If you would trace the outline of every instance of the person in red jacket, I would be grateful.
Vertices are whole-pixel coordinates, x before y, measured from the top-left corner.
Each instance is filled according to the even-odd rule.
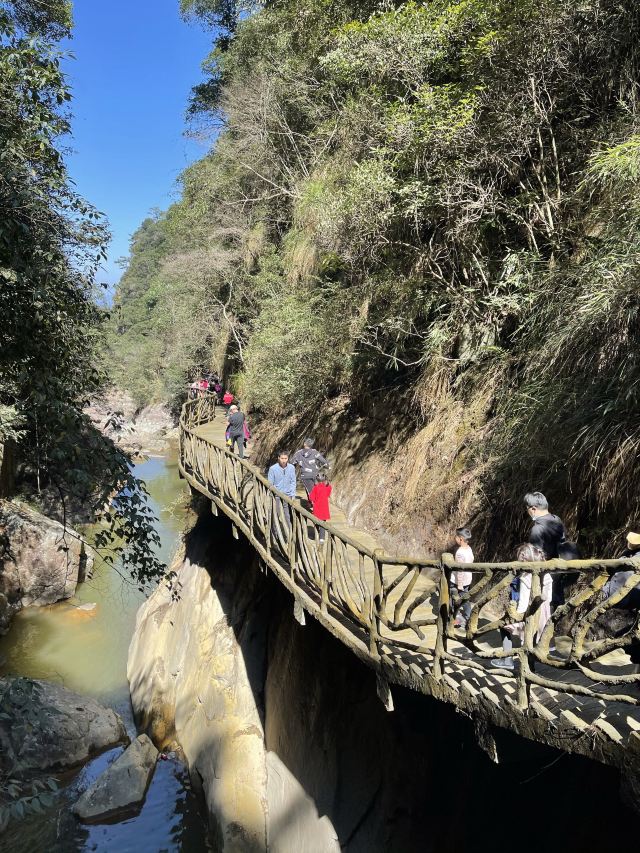
[[[332,490],[332,486],[327,481],[326,473],[320,472],[316,478],[316,483],[309,494],[309,499],[312,505],[313,514],[322,521],[326,521],[330,520],[330,511],[329,500]],[[324,528],[318,527],[319,542],[323,544],[325,537],[325,532]]]

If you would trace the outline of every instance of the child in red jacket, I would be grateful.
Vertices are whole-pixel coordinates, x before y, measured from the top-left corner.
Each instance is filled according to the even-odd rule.
[[[314,515],[322,521],[326,521],[330,520],[330,513],[329,498],[332,491],[332,487],[327,481],[326,474],[320,472],[317,476],[316,483],[309,494],[309,499],[312,505]],[[325,537],[325,529],[319,526],[318,531],[319,541],[323,544]]]

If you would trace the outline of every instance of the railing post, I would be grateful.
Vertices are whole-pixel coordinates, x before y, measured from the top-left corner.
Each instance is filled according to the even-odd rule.
[[[383,612],[383,598],[384,588],[383,565],[380,559],[384,552],[380,549],[376,549],[373,553],[374,576],[372,616],[369,632],[369,651],[371,656],[380,661],[381,655],[382,644],[381,629],[382,625],[381,616]]]
[[[291,525],[289,529],[289,540],[288,557],[290,565],[290,571],[291,579],[295,582],[296,543],[296,536],[298,524],[297,514],[294,507],[287,507],[291,521]]]
[[[441,571],[439,587],[436,641],[433,668],[433,675],[436,680],[440,681],[444,677],[445,665],[445,656],[447,652],[447,633],[449,618],[450,601],[449,598],[449,585],[447,575],[449,568],[447,564],[447,559],[451,555],[443,554],[441,558]]]
[[[531,588],[528,612],[525,618],[522,648],[519,655],[520,665],[517,677],[518,690],[517,695],[517,704],[519,709],[525,710],[529,707],[531,682],[528,677],[535,665],[533,652],[540,619],[541,591],[541,577],[539,571],[531,571]]]
[[[323,564],[322,569],[321,592],[321,611],[326,614],[329,601],[329,585],[332,575],[333,541],[332,534],[328,530],[325,539]]]

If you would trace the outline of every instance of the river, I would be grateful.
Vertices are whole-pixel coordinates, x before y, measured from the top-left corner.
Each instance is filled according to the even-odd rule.
[[[92,576],[79,586],[75,599],[49,607],[25,609],[16,616],[8,634],[0,639],[0,675],[21,675],[55,681],[82,694],[89,695],[119,712],[132,738],[136,732],[130,704],[126,672],[127,652],[135,623],[136,613],[145,596],[135,585],[127,583],[108,565],[97,560]],[[167,760],[159,760],[144,806],[138,816],[118,823],[87,826],[78,823],[68,812],[68,806],[121,750],[107,752],[93,760],[68,779],[54,809],[44,815],[29,816],[0,837],[0,850],[15,853],[79,853],[85,851],[132,853],[198,853],[209,850],[205,820],[199,799],[191,789],[188,775],[180,762],[169,756]],[[135,474],[146,482],[158,523],[161,558],[168,563],[176,550],[185,522],[187,488],[178,477],[176,454],[163,457],[153,457],[135,466]],[[92,614],[76,610],[77,604],[95,604]]]

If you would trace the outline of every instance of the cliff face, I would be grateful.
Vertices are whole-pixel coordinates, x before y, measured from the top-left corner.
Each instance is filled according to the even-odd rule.
[[[532,821],[526,837],[518,836],[521,851],[534,851],[549,841],[549,832],[561,833],[563,851],[624,844],[629,833],[640,830],[637,818],[625,811],[625,820],[602,824],[602,812],[621,812],[617,772],[593,762],[559,753],[500,731],[495,733],[501,765],[494,765],[477,744],[473,721],[456,713],[452,707],[409,691],[394,689],[395,712],[387,713],[377,697],[374,674],[308,616],[304,628],[293,619],[293,600],[271,575],[262,574],[248,545],[233,539],[225,519],[214,519],[206,506],[194,530],[185,539],[185,553],[178,567],[179,600],[160,588],[141,609],[130,651],[129,674],[134,709],[141,724],[159,745],[179,742],[193,772],[201,776],[218,850],[293,853],[333,851],[410,853],[496,850],[501,847],[505,821],[513,818],[512,807],[504,805],[510,793],[531,803],[545,818]],[[598,811],[583,807],[597,798]]]
[[[178,573],[177,599],[162,585],[140,609],[129,655],[128,674],[134,711],[143,728],[147,730],[158,746],[180,745],[192,770],[200,774],[220,849],[264,850],[266,842],[266,763],[263,745],[263,725],[254,692],[255,677],[261,678],[265,648],[259,609],[252,606],[256,592],[257,575],[244,569],[226,540],[211,540],[205,531],[212,526],[205,516],[186,540],[186,552]],[[244,583],[234,584],[240,575]]]

